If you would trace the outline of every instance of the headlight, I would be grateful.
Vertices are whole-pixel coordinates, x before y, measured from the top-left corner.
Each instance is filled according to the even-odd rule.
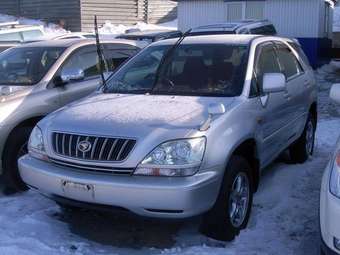
[[[194,175],[198,171],[202,161],[206,145],[206,141],[205,137],[199,137],[201,138],[184,139],[166,142],[160,145],[153,150],[142,162],[137,168],[134,174],[137,175],[168,176],[189,176]]]
[[[31,134],[29,139],[28,148],[30,155],[36,158],[42,159],[44,160],[47,158],[43,139],[43,135],[41,130],[37,125],[33,130]]]
[[[336,157],[333,164],[333,167],[330,179],[330,192],[335,196],[339,198],[340,198],[340,151],[338,151],[336,155]]]

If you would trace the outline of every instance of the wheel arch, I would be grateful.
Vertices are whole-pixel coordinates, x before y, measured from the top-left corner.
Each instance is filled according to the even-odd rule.
[[[1,157],[3,163],[4,160],[4,157],[6,149],[9,143],[10,138],[11,138],[18,129],[24,127],[33,127],[45,116],[35,116],[22,121],[12,128],[8,135],[4,144],[3,151],[0,153],[2,153]]]
[[[260,178],[260,163],[258,155],[258,149],[256,139],[252,138],[247,138],[239,143],[233,150],[229,158],[232,156],[241,156],[246,159],[252,168],[252,174],[253,172],[252,178],[254,186],[254,193],[258,190]]]

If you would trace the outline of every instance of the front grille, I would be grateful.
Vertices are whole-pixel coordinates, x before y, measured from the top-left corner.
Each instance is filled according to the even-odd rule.
[[[133,174],[134,170],[134,168],[116,168],[112,167],[96,166],[87,165],[75,163],[66,162],[61,160],[50,158],[50,161],[55,164],[59,166],[74,168],[76,170],[92,172],[105,173],[105,174],[122,175],[129,175]]]
[[[136,140],[131,139],[88,136],[54,132],[52,135],[52,143],[54,152],[58,155],[67,157],[71,158],[94,161],[109,161],[113,162],[118,161],[122,161],[126,159],[136,144]],[[82,143],[86,143],[88,146],[88,150],[81,150],[78,146]]]

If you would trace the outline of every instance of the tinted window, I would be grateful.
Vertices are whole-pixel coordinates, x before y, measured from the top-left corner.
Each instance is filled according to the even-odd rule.
[[[263,78],[264,74],[269,73],[279,73],[281,72],[276,53],[274,47],[274,45],[270,43],[262,46],[259,48],[257,56],[258,56],[257,61],[255,68],[255,72],[256,78],[255,83],[253,89],[260,90],[259,92],[262,93]]]
[[[23,31],[22,33],[24,41],[31,41],[36,40],[42,37],[43,35],[41,31],[39,30],[33,30],[29,31]]]
[[[310,65],[309,59],[308,58],[301,47],[302,46],[300,46],[296,43],[289,43],[290,45],[291,46],[296,50],[299,55],[299,56],[304,63],[310,68],[311,68]]]
[[[9,50],[5,52],[0,55],[0,85],[32,85],[38,83],[44,76],[48,72],[51,67],[60,56],[64,50],[64,48],[54,48],[14,48]]]
[[[236,96],[241,94],[244,82],[248,52],[248,47],[244,45],[208,45],[180,45],[171,58],[159,68],[159,65],[164,54],[167,50],[169,46],[161,46],[149,47],[123,67],[109,80],[107,92],[116,93],[145,93],[187,95],[228,96]],[[156,81],[156,75],[158,69],[160,71],[158,79]]]
[[[286,77],[286,79],[288,79],[299,74],[303,71],[301,66],[297,59],[290,49],[287,46],[280,43],[281,44],[277,44],[278,46],[277,52],[281,68]]]
[[[100,73],[100,69],[98,57],[97,52],[95,47],[86,47],[80,50],[79,50],[70,57],[62,68],[62,74],[65,70],[72,69],[79,69],[84,71],[85,77],[86,78],[92,78],[99,75]]]
[[[10,33],[0,34],[0,41],[22,41],[22,38],[19,32],[14,32]]]
[[[266,25],[268,26],[263,26],[251,29],[251,34],[270,35],[276,35],[276,31],[274,26],[272,25]]]
[[[115,44],[113,45],[105,45],[104,55],[108,66],[109,71],[113,71],[129,58],[134,55],[139,51],[139,49],[133,46]]]

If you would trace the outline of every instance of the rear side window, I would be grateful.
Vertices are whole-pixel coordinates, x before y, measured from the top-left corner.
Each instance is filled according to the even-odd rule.
[[[299,44],[293,43],[289,43],[289,45],[295,49],[299,55],[299,56],[304,63],[311,69],[312,69],[310,65],[309,59],[308,58],[301,47],[302,46],[297,45]]]
[[[302,73],[303,71],[302,67],[293,53],[286,45],[279,43],[277,45],[277,53],[279,61],[282,71],[286,77],[286,79],[289,79]]]

